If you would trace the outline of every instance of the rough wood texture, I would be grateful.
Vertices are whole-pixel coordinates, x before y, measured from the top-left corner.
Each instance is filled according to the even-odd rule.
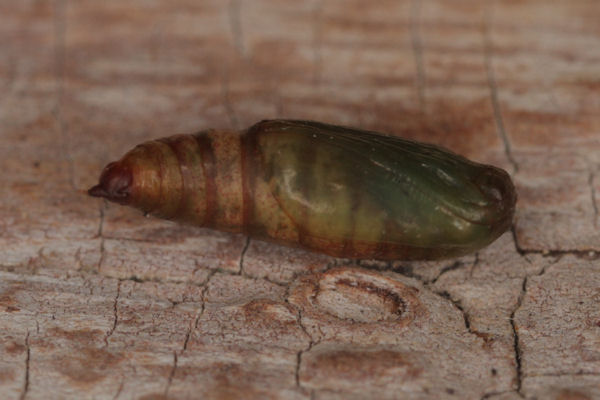
[[[600,7],[595,0],[554,1],[332,0],[296,1],[0,0],[0,200],[0,397],[5,399],[256,398],[316,399],[379,398],[436,399],[600,399],[600,193]],[[265,117],[305,118],[358,126],[441,144],[474,159],[502,166],[513,174],[519,194],[516,228],[484,251],[462,259],[433,263],[353,263],[210,231],[176,226],[89,198],[82,191],[95,182],[102,166],[141,140],[206,128],[241,128]]]

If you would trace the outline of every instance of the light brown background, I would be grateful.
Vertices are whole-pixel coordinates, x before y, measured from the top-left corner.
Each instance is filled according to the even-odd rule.
[[[335,0],[288,1],[276,0],[186,1],[0,0],[0,383],[0,397],[13,399],[248,398],[328,399],[368,397],[422,399],[600,399],[600,203],[600,6],[596,0],[551,1]],[[207,128],[243,128],[263,118],[303,118],[363,127],[443,145],[476,160],[503,166],[514,176],[519,196],[516,227],[484,251],[462,259],[428,263],[353,263],[201,229],[181,227],[87,197],[83,191],[95,182],[102,167],[142,140]]]

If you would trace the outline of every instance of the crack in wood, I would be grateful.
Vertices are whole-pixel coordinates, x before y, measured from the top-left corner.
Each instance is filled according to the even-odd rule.
[[[216,268],[210,272],[203,287],[201,294],[201,298],[202,302],[200,308],[195,317],[190,323],[184,341],[180,354],[182,356],[187,349],[189,341],[195,330],[197,329],[199,321],[204,313],[206,306],[206,295],[208,288],[209,283],[211,279],[217,272]]]
[[[238,270],[240,275],[244,276],[244,268],[243,270],[244,259],[246,252],[247,251],[251,240],[249,236],[246,239],[244,246],[241,252],[239,261],[238,266]]]
[[[436,283],[440,277],[448,272],[453,271],[459,269],[464,266],[463,262],[459,260],[457,260],[451,264],[446,266],[441,269],[437,276],[430,280],[424,282],[428,285],[432,285]]]
[[[105,345],[106,348],[109,344],[108,341],[109,339],[113,334],[116,329],[118,322],[118,302],[120,295],[121,282],[119,279],[117,286],[117,292],[114,300],[113,307],[113,311],[114,317],[112,326],[107,333],[104,339]]]
[[[190,320],[190,323],[188,324],[188,328],[186,332],[186,336],[185,336],[183,345],[181,350],[182,354],[187,350],[187,348],[190,338],[195,326],[197,325],[197,321],[199,317],[201,314],[201,312],[198,312],[194,318]],[[202,305],[201,307],[200,311],[201,309],[202,311]]]
[[[297,311],[297,320],[298,324],[303,332],[309,339],[309,343],[306,348],[301,350],[297,353],[296,358],[295,378],[296,386],[300,389],[304,389],[301,383],[300,376],[300,371],[303,355],[308,352],[316,345],[321,341],[315,341],[312,336],[304,325],[302,321],[302,313],[299,308]]]
[[[369,269],[382,270],[389,270],[404,276],[415,279],[421,283],[424,288],[450,302],[462,315],[465,327],[470,334],[472,334],[486,342],[490,340],[491,336],[487,333],[478,331],[472,328],[469,314],[458,300],[453,299],[449,292],[435,290],[433,287],[440,277],[446,273],[463,267],[466,265],[460,260],[456,260],[455,262],[443,268],[435,278],[428,280],[412,272],[410,268],[402,270],[392,268],[390,264],[383,268],[379,267],[371,268]],[[479,262],[478,257],[476,257],[475,262]]]
[[[522,360],[523,356],[523,351],[520,345],[520,340],[518,332],[518,327],[515,320],[515,315],[521,307],[525,296],[527,292],[527,288],[528,282],[531,277],[544,275],[549,267],[557,263],[561,259],[557,257],[557,259],[543,267],[539,272],[525,276],[522,283],[521,291],[517,300],[517,303],[510,316],[510,322],[513,334],[513,346],[515,357],[517,376],[517,382],[516,393],[523,398],[526,396],[522,392],[522,383],[524,378],[533,376],[532,375],[528,375],[523,372]]]
[[[165,398],[168,398],[168,394],[177,368],[178,360],[177,352],[173,350],[173,365],[169,374],[166,387],[165,386],[164,394]]]
[[[572,372],[560,371],[552,373],[536,374],[524,374],[523,377],[526,378],[532,378],[555,377],[564,377],[587,376],[600,376],[600,372],[595,371],[591,371],[579,370],[580,371]]]
[[[30,333],[31,332],[27,331],[25,342],[26,350],[25,369],[25,373],[23,389],[20,396],[20,400],[24,400],[26,397],[29,389],[30,383],[30,366],[31,350],[29,338],[30,338]]]
[[[520,255],[530,264],[533,263],[525,256],[532,254],[536,254],[550,258],[557,258],[559,259],[567,255],[571,255],[577,258],[591,261],[600,259],[600,253],[598,248],[580,249],[566,249],[562,250],[550,249],[542,249],[544,250],[536,249],[524,248],[519,244],[515,226],[513,225],[511,229],[516,252]]]
[[[522,363],[523,351],[520,345],[520,340],[518,332],[518,327],[515,320],[515,315],[521,307],[522,303],[527,291],[527,286],[529,278],[535,276],[542,276],[546,271],[549,266],[553,265],[559,261],[561,257],[559,257],[549,264],[544,266],[538,273],[526,275],[523,279],[521,287],[521,291],[519,294],[515,307],[511,313],[509,319],[513,336],[513,348],[515,360],[516,376],[516,393],[523,398],[526,396],[522,393],[522,383],[525,375],[524,375]],[[513,228],[513,236],[517,250],[518,250],[518,244],[516,240],[516,236]],[[523,253],[519,252],[523,259],[531,263],[525,256]]]
[[[498,89],[492,62],[493,54],[493,44],[491,34],[492,21],[493,15],[492,2],[486,2],[485,13],[483,24],[484,58],[488,83],[496,128],[498,134],[503,142],[505,154],[509,162],[513,168],[513,175],[519,171],[519,166],[513,155],[510,141],[507,134],[502,116],[501,108],[498,96]]]
[[[594,187],[595,178],[595,174],[593,170],[591,170],[589,174],[588,181],[590,188],[592,206],[594,214],[594,220],[593,224],[595,229],[598,229],[598,223],[599,213],[596,196],[595,185]]]
[[[475,271],[479,264],[480,259],[479,256],[479,252],[476,252],[474,255],[474,260],[470,267],[469,272],[469,279],[472,279]]]
[[[203,314],[205,307],[204,298],[203,301],[200,307],[200,309],[197,313],[195,317],[191,320],[187,331],[181,351],[182,355],[187,349],[189,341],[195,329],[197,328],[199,319],[200,319]]]
[[[530,264],[531,264],[531,261],[525,256],[529,253],[523,249],[521,247],[518,241],[518,239],[516,231],[516,226],[513,222],[513,224],[510,229],[511,235],[513,240],[514,248],[518,255]]]
[[[303,322],[302,310],[297,306],[289,302],[289,300],[291,285],[288,284],[285,295],[285,302],[291,307],[296,310],[296,320],[298,325],[302,331],[304,335],[308,338],[309,342],[306,348],[300,350],[296,355],[296,365],[294,375],[295,382],[297,387],[302,390],[306,390],[304,389],[301,383],[300,375],[300,371],[302,360],[303,355],[312,349],[316,344],[320,343],[321,339],[315,340],[306,327]],[[311,390],[311,399],[314,395],[314,390]]]
[[[120,395],[123,389],[125,381],[125,377],[122,377],[118,388],[117,391],[113,397],[113,399],[111,400],[116,400]]]
[[[453,299],[450,293],[446,291],[438,291],[428,288],[432,292],[436,294],[444,299],[448,301],[458,310],[459,310],[463,317],[465,327],[469,333],[473,334],[476,336],[481,338],[481,333],[472,329],[469,315],[468,314],[463,307],[460,301]]]
[[[522,388],[523,373],[522,368],[522,358],[523,354],[520,346],[520,342],[517,325],[515,321],[515,314],[520,308],[525,295],[526,294],[528,277],[526,276],[523,280],[520,294],[519,295],[515,307],[511,313],[509,319],[513,335],[513,348],[515,360],[516,376],[516,393],[523,397]]]
[[[422,277],[415,274],[407,275],[400,273],[400,274],[419,281],[423,286],[423,288],[451,303],[461,314],[463,318],[465,329],[471,334],[487,342],[491,339],[491,335],[472,328],[469,314],[462,305],[459,300],[454,299],[449,292],[436,290],[432,287],[442,275],[447,272],[461,268],[465,265],[462,261],[458,260],[453,263],[443,268],[440,272],[437,277],[431,280],[427,280]],[[397,270],[392,269],[390,265],[385,268],[381,268],[375,267],[370,269],[391,270],[397,273]]]

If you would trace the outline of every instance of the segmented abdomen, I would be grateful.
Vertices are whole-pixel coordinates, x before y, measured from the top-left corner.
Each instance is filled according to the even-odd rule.
[[[242,232],[254,237],[307,248],[339,257],[393,259],[428,259],[462,255],[490,243],[511,225],[516,197],[512,183],[506,172],[497,168],[476,163],[437,147],[364,131],[311,122],[274,120],[260,122],[244,132],[206,131],[193,135],[179,135],[142,144],[104,171],[99,185],[89,191],[165,218],[232,232]],[[132,177],[126,190],[124,182],[129,173]]]

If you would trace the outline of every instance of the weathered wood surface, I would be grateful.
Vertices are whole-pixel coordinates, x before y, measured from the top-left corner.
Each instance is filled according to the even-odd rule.
[[[188,1],[0,0],[0,315],[0,396],[4,399],[256,398],[319,399],[355,398],[462,399],[600,399],[600,221],[600,6],[597,1],[441,1],[274,0]],[[475,159],[503,166],[513,174],[519,195],[516,229],[473,257],[434,263],[353,263],[200,229],[184,228],[86,197],[84,190],[95,182],[102,166],[135,144],[150,138],[207,128],[241,128],[261,119],[277,117],[305,118],[358,126],[441,144]]]

